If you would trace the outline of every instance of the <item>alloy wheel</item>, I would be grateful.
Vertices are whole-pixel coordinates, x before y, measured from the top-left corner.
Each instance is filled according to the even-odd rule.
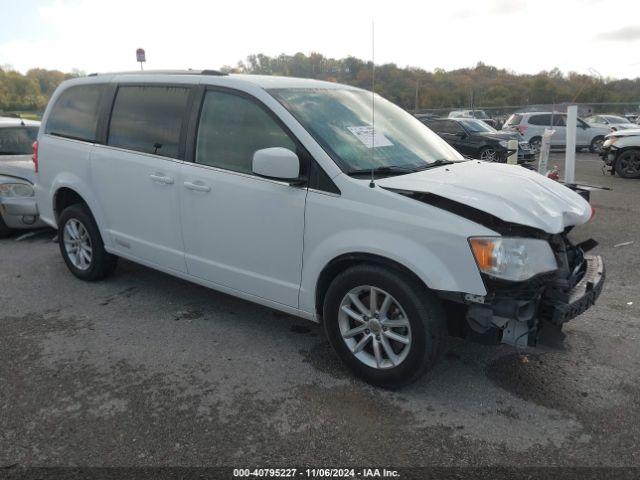
[[[93,255],[91,240],[88,232],[84,225],[77,219],[71,218],[66,223],[63,230],[63,242],[68,258],[75,267],[80,270],[86,270],[90,267]]]
[[[408,317],[400,304],[392,295],[378,287],[363,285],[351,289],[342,299],[338,316],[338,324],[342,338],[348,348],[357,359],[364,364],[374,369],[387,369],[396,367],[405,360],[410,350],[412,342],[411,329]]]
[[[492,149],[486,149],[482,151],[480,155],[480,159],[486,161],[490,161],[492,162],[496,160],[496,151]]]
[[[619,158],[618,162],[620,165],[620,170],[630,177],[635,177],[640,175],[640,153],[633,151],[623,153]]]

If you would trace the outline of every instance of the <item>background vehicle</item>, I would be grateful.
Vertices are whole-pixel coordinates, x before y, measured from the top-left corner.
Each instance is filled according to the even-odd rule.
[[[607,135],[606,139],[603,145],[602,157],[606,165],[610,167],[611,174],[615,173],[624,178],[640,178],[640,128],[634,130],[628,129],[618,131]]]
[[[449,113],[448,118],[473,118],[478,119],[483,121],[489,125],[495,128],[498,126],[497,121],[491,118],[482,110],[457,110]]]
[[[32,152],[32,144],[36,140],[40,122],[26,120],[10,117],[0,117],[0,238],[4,238],[10,235],[13,230],[41,227],[46,225],[38,217],[33,188],[34,170],[31,158]]]
[[[34,159],[38,207],[45,222],[57,227],[60,252],[71,273],[88,282],[108,277],[120,256],[207,287],[321,323],[336,353],[357,375],[376,385],[396,387],[413,381],[435,363],[447,331],[463,336],[471,330],[488,341],[519,346],[534,345],[545,321],[560,325],[591,307],[604,285],[604,266],[600,257],[584,256],[581,247],[572,245],[564,232],[591,219],[592,210],[585,200],[561,184],[517,166],[465,160],[459,153],[408,113],[379,96],[375,96],[375,132],[370,122],[374,112],[371,92],[331,82],[291,78],[188,71],[98,75],[66,81],[56,91],[45,112]]]
[[[530,148],[528,143],[519,139],[519,132],[505,132],[498,131],[480,120],[464,118],[428,118],[420,120],[440,136],[462,154],[470,157],[488,161],[505,162],[510,153],[507,142],[514,139],[519,141],[518,154],[519,161],[533,160],[535,154]]]
[[[629,129],[638,128],[636,124],[631,123],[627,118],[619,116],[611,115],[594,115],[584,119],[589,125],[596,126],[607,126],[613,131],[625,129]]]
[[[552,127],[554,131],[551,141],[552,148],[564,148],[566,143],[566,114],[558,112],[528,112],[524,113],[515,113],[511,115],[503,127],[503,131],[518,130],[523,137],[535,152],[539,150],[544,130]],[[587,148],[592,152],[596,153],[600,152],[604,138],[612,130],[607,126],[590,125],[578,117],[576,136],[576,149]]]

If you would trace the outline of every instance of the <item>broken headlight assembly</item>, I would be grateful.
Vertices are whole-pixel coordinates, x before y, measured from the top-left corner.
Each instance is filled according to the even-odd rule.
[[[556,270],[558,266],[552,250],[548,242],[540,239],[509,237],[471,237],[469,242],[478,267],[482,273],[498,279],[517,282],[527,280],[539,274]]]
[[[34,196],[34,190],[32,186],[28,184],[24,183],[8,183],[4,184],[0,184],[0,197],[9,197],[13,198],[20,197],[30,197]]]

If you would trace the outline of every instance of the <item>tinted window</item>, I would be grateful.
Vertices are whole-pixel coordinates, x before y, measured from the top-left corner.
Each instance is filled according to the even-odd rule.
[[[565,116],[561,115],[554,115],[553,118],[553,125],[556,126],[566,126],[566,120]]]
[[[178,158],[180,131],[182,127],[185,115],[189,89],[184,87],[162,86],[125,86],[119,88],[116,97],[112,112],[107,144],[117,147],[174,158]]]
[[[27,154],[32,153],[32,144],[37,139],[38,127],[11,127],[9,128],[0,128],[0,155]]]
[[[99,107],[107,85],[83,85],[68,88],[58,98],[52,109],[46,124],[45,133],[87,141],[95,141]]]
[[[443,120],[439,132],[442,133],[448,133],[453,134],[460,133],[464,133],[463,127],[459,125],[457,121]]]
[[[252,164],[253,154],[259,149],[274,147],[284,147],[296,152],[296,144],[267,112],[255,102],[245,97],[230,93],[215,91],[208,91],[205,96],[198,129],[195,159],[197,163],[245,173],[252,173]]]
[[[529,120],[529,124],[533,125],[546,126],[551,126],[551,115],[547,114],[542,114],[544,115],[535,115],[531,116]]]

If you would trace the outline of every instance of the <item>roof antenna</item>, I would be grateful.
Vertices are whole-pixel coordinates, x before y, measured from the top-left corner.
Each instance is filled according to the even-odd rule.
[[[371,35],[372,57],[372,80],[371,89],[372,111],[372,122],[371,145],[371,178],[369,186],[371,188],[375,188],[374,174],[375,166],[374,168],[375,138],[375,48],[374,50],[375,45],[374,38],[375,38],[374,27],[374,21],[372,18],[371,29]]]

